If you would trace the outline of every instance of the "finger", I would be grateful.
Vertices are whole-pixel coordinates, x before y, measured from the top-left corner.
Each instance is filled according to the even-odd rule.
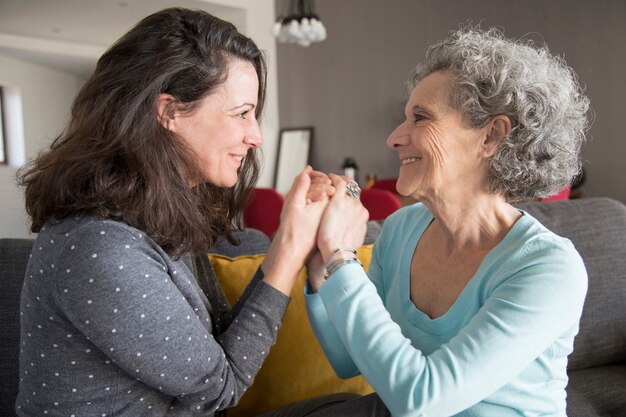
[[[291,188],[286,197],[286,200],[298,202],[306,202],[307,193],[310,187],[311,181],[309,174],[312,170],[311,166],[307,166],[301,173],[296,176],[294,180]]]
[[[329,176],[335,188],[335,195],[345,196],[346,192],[346,187],[347,183],[342,176],[330,173]]]
[[[323,190],[327,191],[330,195],[334,194],[335,190],[334,186],[332,184],[322,183],[311,183],[310,188],[310,190],[315,190],[315,191],[319,190]]]
[[[330,179],[326,173],[320,171],[314,170],[312,170],[309,175],[310,175],[311,179],[316,179],[325,180],[329,183],[331,183]]]
[[[322,178],[323,177],[318,177],[312,178],[311,183],[311,188],[316,187],[323,187],[325,190],[326,194],[330,197],[334,195],[335,193],[335,188],[332,184],[332,183],[331,179],[327,176],[326,175]]]
[[[307,193],[307,198],[317,201],[317,200],[326,196],[327,196],[326,191],[326,187],[329,187],[328,186],[321,184],[312,184],[308,192]]]
[[[323,184],[332,185],[332,183],[331,179],[327,176],[315,176],[317,177],[312,177],[311,180],[312,184]]]
[[[307,194],[307,199],[314,201],[320,201],[331,196],[335,190],[332,185],[322,184],[312,184]]]

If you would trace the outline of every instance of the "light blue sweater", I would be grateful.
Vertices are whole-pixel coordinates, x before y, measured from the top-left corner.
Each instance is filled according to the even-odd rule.
[[[337,374],[345,378],[361,372],[395,416],[479,416],[483,417],[542,416],[565,417],[566,411],[567,357],[572,351],[587,287],[587,276],[583,261],[569,240],[556,236],[526,212],[514,225],[507,235],[485,258],[477,271],[447,313],[435,320],[418,310],[410,300],[410,264],[416,245],[433,216],[423,204],[416,204],[399,210],[386,220],[380,236],[375,244],[368,275],[357,264],[346,265],[330,276],[318,293],[307,295],[307,306],[312,326]]]

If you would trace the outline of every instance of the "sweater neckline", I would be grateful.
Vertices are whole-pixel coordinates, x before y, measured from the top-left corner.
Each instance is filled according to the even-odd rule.
[[[402,258],[401,274],[402,286],[406,295],[404,313],[410,322],[433,334],[442,334],[450,331],[450,325],[458,322],[459,316],[464,314],[466,305],[470,302],[472,295],[476,290],[485,270],[492,263],[492,259],[497,258],[504,249],[509,246],[509,243],[517,239],[533,224],[532,216],[520,209],[521,215],[502,240],[492,249],[486,255],[473,275],[448,310],[442,315],[433,319],[416,307],[410,298],[410,266],[415,249],[427,227],[435,218],[429,210],[426,215],[416,224],[407,245],[413,250],[405,252]]]

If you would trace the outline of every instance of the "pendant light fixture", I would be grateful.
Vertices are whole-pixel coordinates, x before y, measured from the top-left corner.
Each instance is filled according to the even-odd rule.
[[[285,3],[285,13],[279,16],[273,27],[272,33],[280,43],[296,43],[304,47],[308,47],[311,43],[320,42],[326,39],[326,29],[314,9],[314,0],[287,0]]]

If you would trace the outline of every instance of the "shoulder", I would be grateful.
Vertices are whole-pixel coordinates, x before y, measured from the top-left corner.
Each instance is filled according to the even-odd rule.
[[[121,271],[125,268],[145,268],[148,263],[161,269],[170,262],[169,257],[152,239],[143,232],[122,222],[108,219],[99,219],[84,215],[80,215],[57,222],[47,222],[45,232],[50,241],[54,241],[54,250],[59,266],[66,270],[78,271],[88,274],[112,274],[113,267]]]
[[[109,219],[102,219],[87,215],[78,215],[74,217],[65,219],[55,224],[51,224],[58,234],[65,232],[66,237],[83,238],[93,238],[97,237],[100,239],[108,237],[120,237],[125,236],[139,238],[143,238],[144,234],[142,231],[126,224],[121,221]]]
[[[120,221],[108,219],[100,219],[86,215],[78,215],[59,221],[49,221],[46,225],[49,236],[56,236],[57,241],[64,247],[65,251],[70,251],[74,254],[81,254],[87,251],[99,250],[104,253],[126,252],[131,248],[141,248],[153,250],[159,247],[152,239],[143,232]]]
[[[521,249],[521,257],[527,261],[534,259],[548,259],[553,258],[558,261],[572,263],[576,266],[580,266],[584,267],[582,259],[572,242],[568,239],[558,235],[547,228],[529,213],[524,212],[524,214],[519,221],[519,225],[516,224],[517,230],[512,230],[513,240]]]
[[[553,233],[528,213],[524,213],[495,251],[496,256],[492,259],[494,270],[500,271],[497,275],[499,284],[509,284],[519,288],[531,286],[536,289],[535,296],[540,298],[561,296],[584,300],[587,288],[587,272],[582,258],[570,240]]]
[[[67,289],[87,294],[98,294],[102,298],[106,294],[120,298],[122,293],[130,296],[141,291],[163,291],[172,282],[170,274],[179,275],[181,280],[189,278],[188,268],[184,267],[182,260],[177,262],[173,260],[149,237],[143,232],[118,221],[98,219],[89,216],[71,220],[65,220],[54,225],[46,232],[55,239],[55,268],[54,272],[55,294],[59,302],[72,303],[72,294],[67,294]]]

